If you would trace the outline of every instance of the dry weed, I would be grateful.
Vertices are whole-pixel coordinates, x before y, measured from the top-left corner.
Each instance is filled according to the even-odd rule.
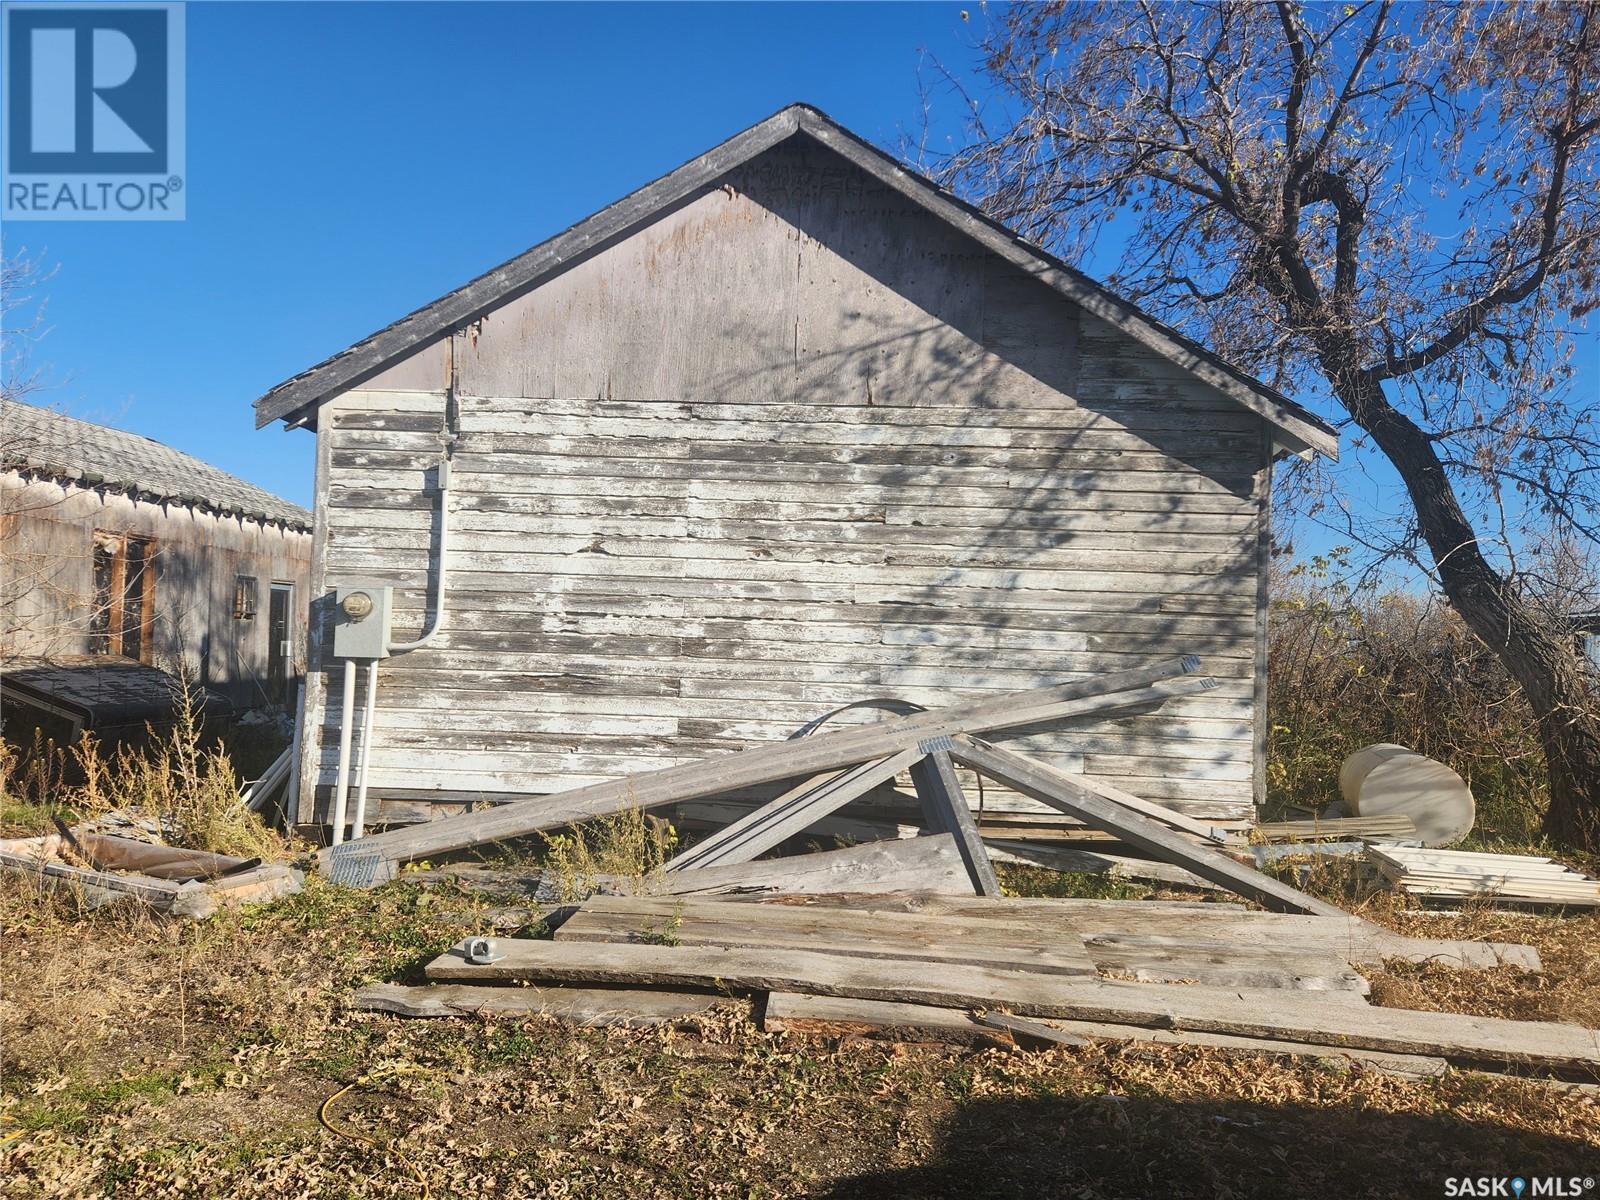
[[[17,785],[4,793],[60,815],[95,817],[113,811],[135,812],[164,829],[174,844],[244,857],[278,858],[287,851],[284,841],[239,802],[238,778],[225,749],[206,744],[201,714],[190,688],[175,688],[173,725],[162,735],[152,730],[143,748],[124,745],[109,754],[93,734],[86,734],[65,751],[38,738],[22,758],[22,779],[15,780],[16,758],[0,762],[8,773],[0,781]]]
[[[650,891],[652,882],[677,845],[677,834],[671,825],[634,807],[585,823],[566,834],[548,837],[543,867],[563,902],[574,902],[594,893],[600,881],[608,878],[627,882],[633,890]]]

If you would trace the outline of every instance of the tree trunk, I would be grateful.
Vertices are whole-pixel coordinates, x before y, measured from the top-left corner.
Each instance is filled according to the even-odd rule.
[[[1537,719],[1549,777],[1550,798],[1544,829],[1552,839],[1600,853],[1600,701],[1578,656],[1574,634],[1536,609],[1487,560],[1429,438],[1408,418],[1388,402],[1379,383],[1362,372],[1331,370],[1340,400],[1397,469],[1414,505],[1420,531],[1429,548],[1446,598],[1478,638],[1497,655],[1526,696]],[[1333,366],[1343,355],[1324,355],[1325,368]]]

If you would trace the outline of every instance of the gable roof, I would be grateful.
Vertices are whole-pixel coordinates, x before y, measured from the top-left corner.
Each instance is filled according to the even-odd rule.
[[[1003,258],[1030,273],[1079,306],[1214,387],[1273,426],[1285,447],[1337,456],[1338,434],[1331,425],[1273,388],[1247,374],[914,171],[807,104],[793,104],[546,241],[273,388],[254,402],[258,428],[278,419],[304,420],[306,409],[361,383],[414,351],[469,324],[501,304],[540,285],[579,259],[623,238],[731,170],[792,137],[803,136],[820,143]]]
[[[63,413],[14,400],[0,398],[0,464],[64,481],[91,486],[108,486],[154,502],[174,501],[199,507],[224,515],[235,515],[309,531],[313,516],[306,510],[181,451],[145,437],[68,416]]]

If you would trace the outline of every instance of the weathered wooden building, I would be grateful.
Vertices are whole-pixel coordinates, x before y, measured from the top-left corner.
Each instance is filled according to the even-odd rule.
[[[242,708],[287,703],[304,668],[307,589],[312,543],[310,513],[203,462],[147,438],[16,401],[0,400],[0,588],[4,601],[0,629],[0,661],[10,671],[49,662],[89,664],[83,656],[121,658],[188,675]]]
[[[317,431],[317,518],[311,589],[326,607],[313,620],[300,819],[326,820],[338,753],[342,666],[331,653],[332,589],[359,583],[394,584],[394,638],[412,639],[437,619],[437,636],[381,663],[367,767],[381,821],[424,816],[414,801],[455,804],[539,793],[785,736],[822,710],[872,696],[934,704],[1197,652],[1222,686],[1153,715],[1025,737],[1027,748],[1161,802],[1221,818],[1247,816],[1261,787],[1268,485],[1275,455],[1336,451],[1328,425],[947,194],[807,106],[792,106],[565,232],[288,381],[255,402],[259,424],[280,420]]]

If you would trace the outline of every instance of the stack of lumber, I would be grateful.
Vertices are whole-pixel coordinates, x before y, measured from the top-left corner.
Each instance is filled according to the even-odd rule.
[[[1401,814],[1392,815],[1335,817],[1295,821],[1263,822],[1255,825],[1255,832],[1268,842],[1298,842],[1324,840],[1388,840],[1407,839],[1415,836],[1415,826],[1411,817]]]
[[[1348,916],[1294,916],[1259,912],[1228,904],[983,899],[907,896],[823,897],[812,902],[656,897],[595,897],[565,915],[551,940],[504,940],[459,946],[429,963],[425,987],[376,986],[357,995],[357,1006],[412,1015],[549,1013],[589,1023],[653,1024],[678,1020],[733,994],[755,997],[767,1029],[832,1034],[875,1032],[937,1040],[1156,1041],[1265,1052],[1339,1057],[1407,1075],[1437,1075],[1447,1064],[1592,1079],[1600,1066],[1600,1036],[1579,1027],[1371,1007],[1355,964],[1397,957],[1479,967],[1507,964],[1538,970],[1538,956],[1527,946],[1405,939]]]
[[[1229,833],[1096,780],[980,740],[978,733],[1160,707],[1170,698],[1214,686],[1187,656],[1164,664],[821,733],[358,839],[323,853],[320,865],[336,882],[381,883],[406,862],[638,808],[680,806],[759,787],[778,790],[767,803],[720,809],[725,823],[644,879],[595,879],[598,894],[551,916],[552,940],[471,938],[427,964],[427,986],[377,985],[356,995],[358,1007],[416,1016],[547,1013],[582,1023],[646,1025],[680,1021],[732,995],[753,997],[769,1030],[835,1033],[892,1030],[940,1039],[1038,1042],[1153,1041],[1344,1058],[1409,1075],[1437,1074],[1449,1064],[1593,1078],[1600,1062],[1598,1035],[1578,1027],[1370,1007],[1360,965],[1396,958],[1475,968],[1541,966],[1529,946],[1400,938],[1239,861],[1245,851]],[[1015,843],[984,829],[963,795],[958,766],[1045,805],[1173,879],[1234,893],[1270,912],[1232,904],[1003,899],[990,856],[1040,854],[1038,843]],[[920,833],[832,851],[768,857],[839,816],[847,804],[908,774],[921,812]],[[1045,850],[1060,856],[1103,853],[1063,838]]]
[[[1432,900],[1457,901],[1482,897],[1499,904],[1600,907],[1600,883],[1545,857],[1440,850],[1386,846],[1369,846],[1366,858],[1387,879],[1415,896]]]

